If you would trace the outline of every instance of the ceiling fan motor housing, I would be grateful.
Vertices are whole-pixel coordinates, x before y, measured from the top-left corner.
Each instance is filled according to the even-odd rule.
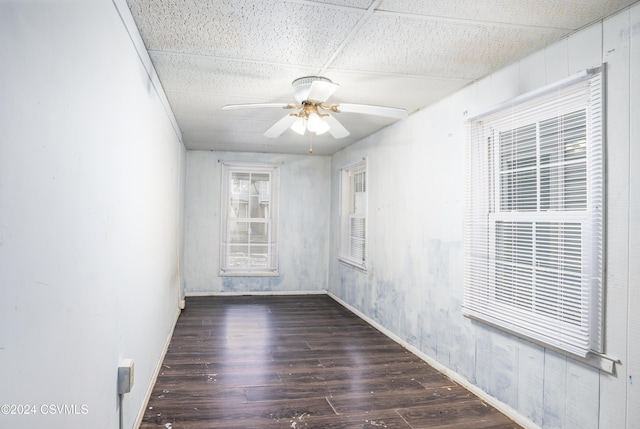
[[[307,100],[310,90],[311,86],[314,81],[324,81],[329,83],[333,83],[330,79],[320,76],[306,76],[295,79],[292,83],[294,97],[298,103],[302,103],[303,101]]]

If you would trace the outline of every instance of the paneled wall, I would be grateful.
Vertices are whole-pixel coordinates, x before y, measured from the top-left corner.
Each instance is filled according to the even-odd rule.
[[[188,295],[223,293],[264,292],[319,292],[327,290],[327,280],[330,190],[329,182],[331,161],[329,157],[226,152],[189,151],[187,155],[186,218],[185,241],[185,275],[184,292]],[[220,277],[220,236],[221,220],[220,215],[221,165],[223,161],[274,164],[279,166],[280,173],[278,227],[279,277]]]
[[[137,33],[129,33],[113,1],[32,2],[2,1],[0,11],[0,405],[16,406],[0,412],[0,427],[18,429],[37,428],[118,428],[117,366],[124,357],[134,359],[134,386],[123,400],[123,427],[133,428],[177,316],[182,235],[182,202],[186,154],[171,114],[152,72],[144,66],[146,52]]]
[[[532,427],[582,429],[639,428],[640,317],[635,309],[640,308],[640,101],[640,3],[635,6],[579,32],[469,86],[454,95],[332,156],[332,202],[339,201],[339,168],[364,157],[368,160],[368,270],[362,273],[337,261],[339,230],[338,204],[331,205],[331,249],[329,291],[383,328],[505,405]],[[464,317],[461,311],[463,291],[463,238],[466,117],[499,103],[603,62],[607,62],[607,202],[606,353],[620,359],[613,376],[550,350]]]

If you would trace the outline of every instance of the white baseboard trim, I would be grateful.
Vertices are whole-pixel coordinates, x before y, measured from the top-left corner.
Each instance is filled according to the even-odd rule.
[[[246,291],[234,292],[236,291],[228,292],[185,292],[185,297],[221,296],[277,296],[300,295],[326,295],[329,293],[325,290],[307,290],[305,291]]]
[[[470,382],[464,377],[445,366],[396,335],[357,309],[330,292],[326,292],[330,297],[382,333],[421,359],[448,378],[461,385],[485,402],[497,409],[518,424],[527,429],[542,429],[536,423],[525,417],[508,405],[500,401],[475,385]]]
[[[181,312],[181,310],[177,309],[170,332],[169,333],[157,364],[146,392],[144,400],[141,408],[138,413],[138,416],[133,427],[135,428],[139,428],[141,424],[151,396],[152,392],[157,380],[157,378],[160,373],[165,356],[167,352],[173,336],[174,330]]]

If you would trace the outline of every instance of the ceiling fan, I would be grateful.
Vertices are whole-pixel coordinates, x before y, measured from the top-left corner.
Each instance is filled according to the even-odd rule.
[[[336,139],[348,136],[350,132],[330,113],[337,113],[346,112],[382,116],[400,119],[408,117],[406,109],[360,104],[337,103],[326,105],[324,104],[338,88],[338,84],[334,83],[328,78],[320,76],[306,76],[293,80],[292,85],[296,104],[276,103],[235,104],[223,106],[223,110],[228,110],[252,108],[265,108],[276,107],[295,110],[278,121],[263,134],[267,137],[274,139],[290,128],[299,135],[304,135],[306,131],[318,135],[328,132]]]

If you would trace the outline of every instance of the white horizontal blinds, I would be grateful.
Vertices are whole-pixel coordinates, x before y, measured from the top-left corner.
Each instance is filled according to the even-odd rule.
[[[342,170],[343,195],[342,232],[341,258],[349,262],[359,266],[364,267],[366,254],[366,208],[367,200],[366,161],[363,161]]]
[[[350,229],[349,233],[350,237],[350,254],[353,259],[360,261],[364,261],[365,255],[365,249],[366,231],[365,227],[366,219],[366,172],[364,164],[359,164],[357,168],[351,170],[351,178],[352,196],[350,202]]]
[[[274,170],[270,168],[231,166],[225,166],[224,183],[225,188],[223,205],[226,215],[224,220],[221,258],[223,271],[251,272],[256,271],[273,271],[277,269],[277,251],[276,230],[274,226],[274,205],[276,201],[272,198],[274,181]]]
[[[602,188],[601,75],[597,74],[568,87],[471,121],[467,163],[466,271],[464,308],[468,314],[561,349],[584,356],[591,350],[600,351],[602,255]]]
[[[588,167],[587,190],[587,208],[590,218],[586,225],[586,233],[589,238],[589,252],[584,261],[584,270],[588,275],[586,281],[590,290],[590,304],[591,324],[590,329],[591,350],[604,354],[603,333],[604,316],[603,312],[604,266],[604,195],[605,191],[604,148],[604,76],[600,73],[590,81],[589,106],[587,113],[588,132],[587,139],[587,163]]]
[[[491,285],[494,277],[490,268],[493,258],[489,248],[489,237],[490,231],[488,217],[493,202],[494,189],[492,185],[493,163],[490,158],[490,149],[492,145],[492,138],[480,121],[468,122],[468,130],[466,152],[466,187],[465,210],[465,267],[464,276],[465,284],[463,302],[464,309],[472,314],[482,314],[485,308],[490,308],[494,299]]]

